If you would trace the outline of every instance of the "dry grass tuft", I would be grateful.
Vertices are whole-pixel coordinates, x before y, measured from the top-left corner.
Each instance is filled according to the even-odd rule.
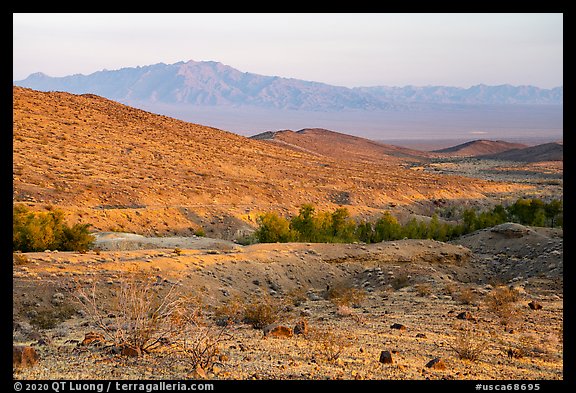
[[[83,307],[86,314],[103,333],[107,341],[112,342],[113,346],[121,348],[129,347],[134,348],[142,353],[147,353],[168,342],[178,341],[187,336],[189,329],[195,327],[201,314],[201,307],[198,301],[180,292],[175,284],[162,294],[160,286],[156,286],[152,278],[141,275],[134,274],[122,278],[116,294],[116,300],[110,310],[102,310],[96,290],[95,284],[89,293],[80,287],[75,293],[76,298]],[[112,323],[107,316],[112,314],[116,317]]]
[[[504,286],[497,287],[485,297],[484,301],[489,311],[498,316],[501,324],[507,326],[513,324],[517,319],[519,315],[519,311],[515,304],[520,299],[520,295],[517,290]]]
[[[482,332],[475,328],[468,322],[464,322],[456,327],[456,336],[453,343],[449,344],[450,348],[457,354],[460,359],[472,361],[477,361],[487,348],[487,343],[483,338]]]
[[[243,322],[250,324],[257,329],[261,329],[268,325],[277,321],[283,308],[282,303],[277,299],[273,298],[269,295],[262,296],[255,296],[246,303],[243,312]]]
[[[312,358],[316,360],[321,359],[332,363],[337,361],[340,357],[345,348],[350,347],[356,339],[355,337],[326,328],[317,328],[313,329],[310,329],[310,333],[307,338],[312,342],[313,347],[312,352]]]
[[[366,293],[364,290],[352,287],[349,283],[345,282],[341,282],[336,284],[330,288],[327,294],[327,299],[333,303],[338,306],[347,306],[349,307],[360,306],[366,297]]]

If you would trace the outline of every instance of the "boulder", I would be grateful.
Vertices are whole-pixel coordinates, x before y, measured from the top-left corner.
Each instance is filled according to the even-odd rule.
[[[79,345],[84,346],[102,344],[105,342],[104,336],[101,334],[93,332],[90,332],[85,334],[85,338],[84,339]]]
[[[308,333],[308,324],[307,320],[304,319],[300,319],[296,324],[294,327],[293,332],[296,335],[307,335]]]
[[[455,317],[458,319],[464,320],[475,321],[475,319],[469,311],[465,311],[460,313]]]
[[[535,301],[532,301],[528,303],[529,308],[533,310],[538,310],[542,309],[542,305],[539,303]]]
[[[39,361],[39,356],[35,349],[29,346],[25,346],[13,345],[13,367],[15,368],[28,367],[33,366]]]
[[[140,348],[134,346],[128,345],[124,345],[121,349],[120,355],[124,356],[131,357],[138,357],[142,355]]]
[[[269,336],[277,338],[288,338],[293,336],[293,331],[291,328],[280,325],[274,324],[272,324],[267,326],[263,328],[264,337],[268,337]]]
[[[406,330],[406,327],[404,325],[397,323],[395,323],[389,327],[392,329],[405,330]]]
[[[380,355],[379,362],[385,364],[392,364],[393,362],[392,353],[389,351],[381,351]]]
[[[437,357],[428,362],[425,366],[425,367],[434,369],[439,370],[445,370],[446,368],[446,366],[443,360],[442,359]]]

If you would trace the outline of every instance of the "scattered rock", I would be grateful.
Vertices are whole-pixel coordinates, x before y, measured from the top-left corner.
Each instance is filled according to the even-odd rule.
[[[419,333],[414,337],[419,338],[427,338],[427,336],[423,333]]]
[[[27,346],[21,346],[13,345],[13,367],[15,368],[26,367],[30,367],[35,365],[39,361],[39,356],[34,348]]]
[[[31,345],[36,346],[48,346],[51,342],[51,340],[47,338],[41,338],[36,341],[36,342]]]
[[[82,346],[94,345],[99,344],[103,344],[105,341],[104,336],[101,334],[93,332],[90,332],[85,334],[85,338],[84,339],[80,344]]]
[[[542,305],[539,303],[535,301],[532,301],[528,303],[528,306],[533,310],[538,310],[542,309]]]
[[[460,313],[455,317],[458,319],[464,320],[475,321],[475,319],[469,311],[465,311]]]
[[[434,369],[439,370],[445,370],[446,368],[446,366],[444,362],[441,358],[434,358],[425,365],[425,367]]]
[[[312,301],[319,301],[323,300],[323,298],[317,294],[313,292],[308,292],[307,295],[308,299]]]
[[[391,352],[387,351],[381,351],[380,355],[379,362],[385,364],[392,364],[393,362],[392,356]]]
[[[208,378],[206,373],[204,369],[200,366],[196,366],[195,371],[194,369],[193,374],[194,378],[199,379],[206,379]]]
[[[395,323],[389,327],[392,329],[405,330],[406,330],[406,327],[404,325],[397,323]]]
[[[65,295],[61,293],[57,292],[53,294],[51,301],[52,304],[56,306],[62,305],[64,301],[65,297]]]
[[[290,328],[280,325],[275,324],[271,324],[263,328],[264,337],[270,336],[278,338],[288,338],[293,336],[293,330]]]
[[[293,333],[296,335],[307,335],[308,333],[308,324],[307,320],[303,319],[300,319],[296,324],[293,330]]]
[[[142,355],[140,348],[129,345],[124,345],[126,346],[123,346],[120,353],[122,356],[133,357],[138,357]]]

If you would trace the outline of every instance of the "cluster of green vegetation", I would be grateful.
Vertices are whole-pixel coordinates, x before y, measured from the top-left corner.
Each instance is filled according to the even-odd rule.
[[[450,240],[473,231],[507,222],[517,222],[525,225],[538,226],[562,226],[562,200],[556,200],[546,203],[538,199],[518,199],[515,203],[507,207],[498,204],[491,210],[479,212],[473,209],[467,209],[463,211],[460,222],[453,223],[441,222],[435,213],[430,220],[417,220],[415,217],[402,226],[394,216],[387,212],[374,222],[366,221],[354,222],[346,208],[338,208],[333,212],[317,212],[313,205],[306,204],[301,207],[297,216],[287,219],[274,212],[269,212],[261,216],[258,221],[259,227],[254,234],[260,243],[287,242],[311,242],[344,243],[358,242],[371,243],[409,238],[414,239],[432,239],[442,241]]]
[[[506,207],[502,205],[497,205],[491,210],[478,213],[472,209],[468,209],[463,212],[462,219],[464,223],[464,229],[465,233],[507,222],[516,222],[524,225],[544,227],[563,227],[563,205],[562,200],[553,200],[547,203],[539,199],[519,198],[516,202]]]
[[[258,219],[259,227],[256,232],[256,236],[259,242],[263,243],[282,242],[322,242],[345,243],[357,241],[356,233],[356,225],[346,208],[338,208],[333,213],[325,212],[321,212],[317,213],[314,207],[310,204],[306,204],[301,207],[298,215],[289,220],[273,212],[266,213]]]
[[[428,238],[440,240],[447,240],[461,234],[461,226],[455,226],[440,222],[435,214],[429,222],[413,220],[402,226],[389,212],[385,212],[375,223],[364,221],[357,223],[351,218],[347,208],[338,208],[333,212],[317,212],[312,205],[306,204],[301,207],[298,215],[293,217],[289,220],[274,212],[268,212],[259,218],[259,227],[255,234],[260,243],[283,242],[308,242],[347,243],[356,242],[373,243],[388,240],[395,240],[405,238]]]
[[[64,221],[64,213],[60,210],[56,209],[52,209],[46,212],[33,212],[23,205],[15,205],[13,208],[13,251],[30,252],[37,252],[47,250],[74,251],[85,252],[93,245],[94,240],[94,236],[89,233],[90,224],[76,224],[70,227]]]

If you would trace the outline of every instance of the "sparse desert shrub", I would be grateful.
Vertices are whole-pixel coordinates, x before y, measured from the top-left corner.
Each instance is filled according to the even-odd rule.
[[[235,242],[243,246],[246,246],[258,243],[258,239],[255,234],[250,234],[248,235],[244,235],[235,239]]]
[[[364,300],[366,296],[366,292],[362,289],[355,288],[351,286],[345,282],[337,283],[330,288],[327,293],[327,299],[333,303],[338,306],[360,306]]]
[[[89,293],[80,288],[76,292],[76,297],[84,307],[86,313],[103,332],[106,339],[119,348],[129,347],[134,348],[142,353],[150,351],[168,342],[189,336],[189,329],[194,327],[201,313],[201,308],[197,300],[178,292],[176,284],[172,285],[163,295],[160,291],[161,286],[154,286],[155,280],[141,275],[133,275],[122,278],[116,294],[115,303],[111,305],[111,309],[103,310],[94,285]],[[106,319],[110,313],[116,316],[115,323],[109,324]]]
[[[327,328],[318,328],[316,329],[311,329],[308,338],[312,343],[313,346],[312,355],[314,359],[323,359],[329,362],[335,362],[341,355],[344,349],[352,345],[356,338]]]
[[[405,287],[409,285],[410,277],[407,273],[402,273],[392,279],[390,285],[396,290],[398,290]]]
[[[206,235],[205,231],[204,229],[200,227],[195,230],[193,234],[196,236],[201,237],[205,237]]]
[[[297,287],[290,290],[286,293],[286,300],[294,306],[299,306],[304,302],[308,300],[307,294],[305,290],[301,287]]]
[[[71,305],[66,303],[49,310],[43,310],[39,311],[30,319],[30,323],[34,326],[40,329],[52,329],[57,327],[61,323],[69,319],[76,313],[76,309]]]
[[[484,300],[488,310],[498,316],[502,325],[508,325],[514,322],[518,316],[519,312],[514,303],[518,301],[520,297],[519,291],[505,286],[501,286],[494,289],[486,296]]]
[[[219,358],[221,344],[225,341],[230,340],[232,336],[227,330],[227,326],[223,326],[216,328],[207,324],[197,323],[194,329],[189,336],[184,339],[181,351],[182,359],[194,369],[200,366],[203,370],[207,370],[215,364]]]
[[[448,282],[450,283],[446,283],[444,287],[442,292],[444,295],[453,296],[459,291],[459,287],[454,283]]]
[[[457,354],[460,359],[473,361],[477,361],[486,349],[486,341],[483,339],[482,334],[478,329],[472,327],[470,323],[466,322],[456,327],[456,334],[453,343],[449,344],[450,348]]]
[[[234,296],[215,308],[214,313],[214,317],[215,321],[218,326],[225,326],[240,322],[243,320],[245,311],[245,302],[238,296]]]
[[[431,295],[432,291],[430,284],[425,283],[421,283],[415,285],[416,292],[418,296],[423,296],[423,297]]]
[[[261,329],[270,324],[277,321],[279,319],[279,315],[282,310],[282,304],[277,300],[268,295],[262,296],[255,296],[245,305],[243,315],[243,321],[251,325],[257,329]]]
[[[477,304],[478,300],[478,296],[476,292],[475,292],[470,288],[465,287],[467,288],[462,288],[457,292],[453,295],[453,299],[457,301],[462,304],[468,305],[472,305]]]
[[[505,342],[501,340],[501,346],[504,353],[506,353],[509,358],[517,358],[517,359],[525,357],[536,358],[548,358],[552,357],[551,349],[555,350],[558,343],[557,339],[553,335],[530,333],[524,333],[514,342]]]
[[[14,253],[13,254],[13,265],[17,266],[20,265],[24,265],[28,263],[30,262],[26,256],[26,255],[16,252]]]

